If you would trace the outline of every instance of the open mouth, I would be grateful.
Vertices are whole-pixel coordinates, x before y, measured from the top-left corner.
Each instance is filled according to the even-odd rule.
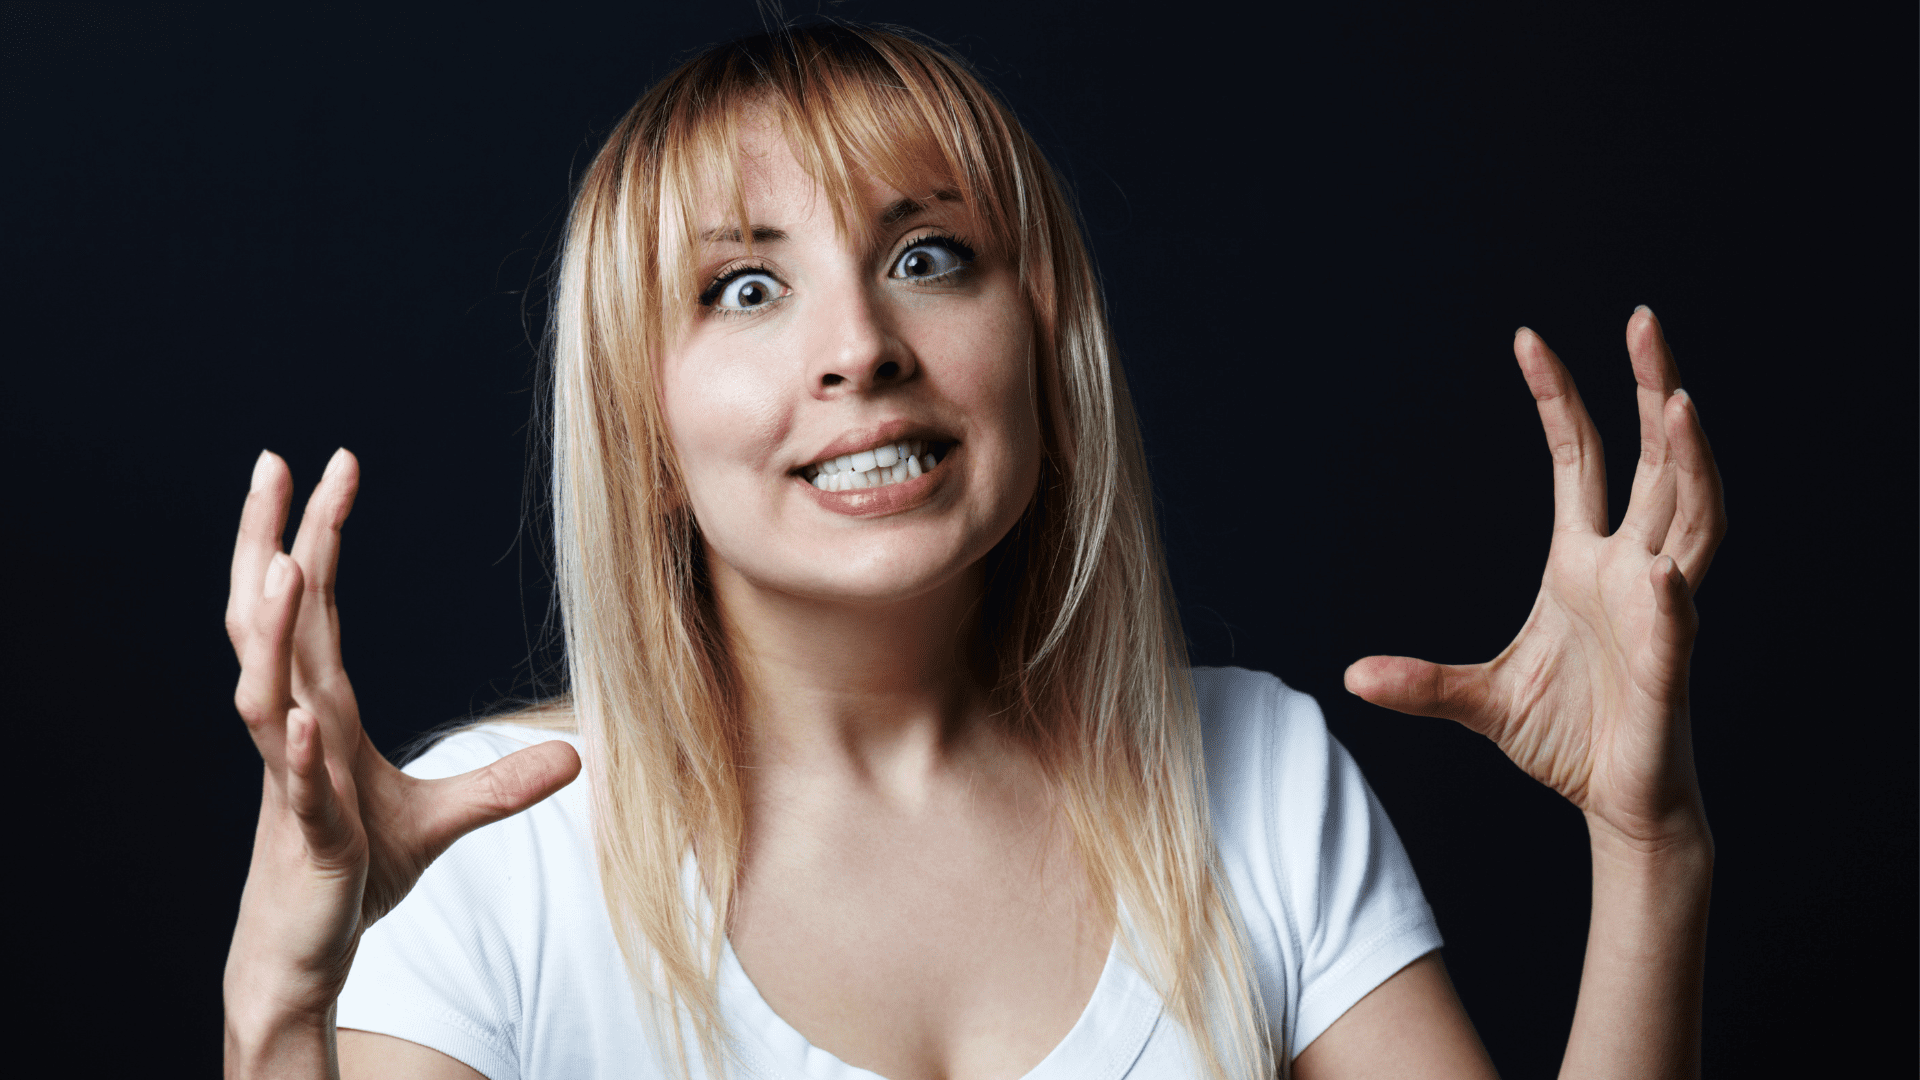
[[[882,487],[907,481],[929,472],[947,455],[953,444],[927,440],[903,440],[816,462],[800,469],[797,474],[821,491],[833,492]]]

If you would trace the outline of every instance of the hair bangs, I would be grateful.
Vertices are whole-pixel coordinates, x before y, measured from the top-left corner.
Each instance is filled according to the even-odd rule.
[[[633,170],[657,169],[658,290],[668,312],[689,313],[699,290],[695,272],[705,230],[735,229],[750,251],[753,244],[744,166],[752,139],[774,124],[788,149],[828,199],[838,231],[869,247],[877,230],[868,190],[876,182],[918,202],[959,202],[970,238],[1006,254],[1027,276],[1020,208],[1028,182],[1020,163],[1004,151],[1014,136],[997,111],[978,107],[986,90],[947,58],[899,49],[896,39],[835,27],[813,29],[804,35],[771,34],[695,60],[663,89],[670,100],[650,153],[629,161]],[[721,221],[702,219],[701,214],[723,213]]]

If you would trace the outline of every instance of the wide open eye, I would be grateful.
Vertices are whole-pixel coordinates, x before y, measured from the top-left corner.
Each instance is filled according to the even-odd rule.
[[[940,277],[965,267],[973,256],[973,252],[965,248],[956,241],[943,237],[929,237],[910,247],[898,257],[888,276],[911,280],[926,280]]]
[[[745,270],[723,281],[716,292],[711,291],[706,301],[709,305],[732,311],[748,310],[762,306],[785,295],[788,290],[767,271]]]

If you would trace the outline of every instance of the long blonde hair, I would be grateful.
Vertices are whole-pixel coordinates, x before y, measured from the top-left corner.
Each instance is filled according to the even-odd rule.
[[[829,25],[766,34],[710,49],[661,81],[620,121],[582,180],[568,224],[553,315],[553,526],[570,695],[519,719],[577,725],[585,746],[599,868],[615,932],[653,1029],[686,1073],[694,1046],[710,1071],[723,1070],[725,1039],[715,984],[745,830],[736,677],[706,583],[700,534],[683,491],[658,392],[656,365],[695,305],[693,208],[704,192],[730,192],[744,230],[739,138],[747,117],[776,117],[796,155],[831,198],[839,227],[860,230],[858,177],[872,176],[903,192],[952,191],[996,249],[1010,254],[1034,314],[1045,454],[1040,489],[1022,520],[989,557],[984,624],[997,665],[996,716],[1031,749],[1057,788],[1102,913],[1127,929],[1126,946],[1218,1078],[1271,1077],[1288,1059],[1267,1029],[1245,936],[1211,842],[1196,705],[1154,521],[1141,442],[1090,261],[1062,189],[1018,120],[956,58],[897,32]],[[698,888],[683,877],[690,851],[698,853]]]

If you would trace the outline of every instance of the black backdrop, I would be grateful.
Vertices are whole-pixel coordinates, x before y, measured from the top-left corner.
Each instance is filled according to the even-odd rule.
[[[1616,521],[1634,456],[1633,400],[1621,329],[1636,302],[1660,312],[1726,473],[1732,533],[1699,598],[1695,739],[1719,852],[1706,1007],[1708,1068],[1723,1074],[1857,1066],[1889,1052],[1911,1068],[1915,1009],[1915,26],[1834,12],[1531,4],[1467,14],[1396,8],[1194,4],[1155,14],[1096,4],[829,5],[842,18],[906,23],[953,44],[1007,95],[1078,193],[1141,411],[1195,658],[1267,669],[1318,695],[1398,824],[1442,923],[1457,985],[1506,1075],[1552,1071],[1571,1016],[1585,931],[1587,865],[1580,817],[1467,732],[1366,707],[1340,690],[1343,665],[1372,651],[1477,661],[1499,650],[1527,613],[1549,537],[1548,458],[1508,344],[1515,325],[1533,325],[1566,357],[1608,438]],[[7,646],[19,841],[11,875],[38,1021],[21,1029],[116,1071],[212,1071],[219,1051],[218,979],[250,841],[259,766],[229,703],[234,667],[220,625],[231,533],[254,454],[267,445],[288,456],[304,491],[336,444],[357,450],[366,474],[342,569],[347,657],[374,740],[389,750],[522,684],[546,591],[536,552],[518,543],[540,284],[575,175],[611,124],[651,81],[699,46],[761,25],[752,5],[735,0],[567,12],[463,6],[422,14],[306,8],[279,14],[9,4],[3,19]]]

